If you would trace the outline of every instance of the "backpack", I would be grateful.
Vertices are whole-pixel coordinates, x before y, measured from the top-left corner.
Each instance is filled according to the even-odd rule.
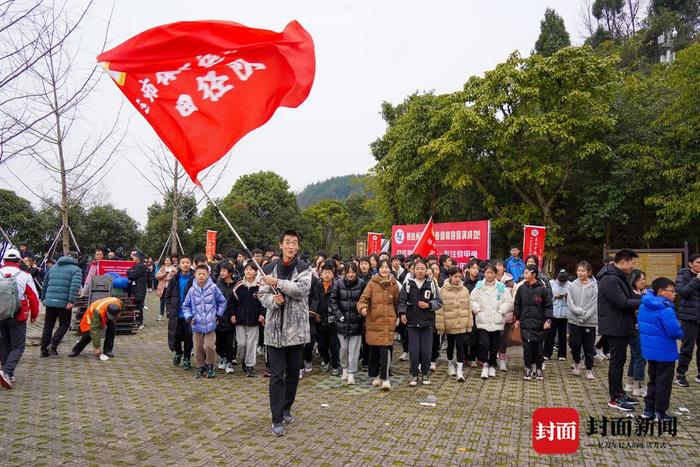
[[[0,321],[2,321],[13,318],[21,311],[21,306],[16,277],[22,271],[18,270],[15,274],[6,274],[0,278]]]

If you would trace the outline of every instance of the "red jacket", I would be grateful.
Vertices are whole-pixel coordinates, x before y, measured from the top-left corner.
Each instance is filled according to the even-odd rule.
[[[33,279],[29,273],[22,271],[16,276],[18,291],[22,307],[20,313],[18,313],[15,319],[19,322],[26,322],[30,315],[32,321],[38,317],[39,311],[39,295],[36,290]],[[0,268],[0,276],[11,275],[16,274],[20,266],[16,263],[5,262],[4,267]]]

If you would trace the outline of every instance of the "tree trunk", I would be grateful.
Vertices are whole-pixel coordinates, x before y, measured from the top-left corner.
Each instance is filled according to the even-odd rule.
[[[542,263],[543,267],[543,271],[551,277],[552,277],[554,268],[555,261],[557,257],[557,252],[556,248],[552,247],[547,248],[545,243],[545,257]],[[551,212],[547,206],[543,208],[544,221],[547,231],[551,231],[551,228],[553,224],[553,220]]]
[[[62,141],[62,132],[60,115],[58,109],[58,100],[55,86],[53,87],[54,107],[54,113],[56,124],[56,137],[59,162],[61,187],[61,193],[60,208],[62,224],[62,248],[64,256],[68,254],[70,250],[70,244],[69,223],[68,212],[69,204],[65,162]]]
[[[173,207],[172,211],[171,234],[170,233],[171,242],[170,247],[171,255],[177,255],[178,251],[178,235],[177,231],[178,227],[178,183],[177,185],[178,164],[177,159],[174,163],[173,178],[172,201]]]

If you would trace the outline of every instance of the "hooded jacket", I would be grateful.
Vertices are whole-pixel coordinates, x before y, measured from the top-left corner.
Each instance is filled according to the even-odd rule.
[[[538,342],[543,340],[548,331],[544,331],[544,325],[548,318],[552,318],[552,297],[542,281],[540,279],[533,284],[525,282],[518,287],[515,297],[514,306],[514,312],[515,316],[520,322],[521,333],[523,340],[530,342]]]
[[[78,264],[77,260],[70,256],[64,256],[58,259],[56,264],[48,270],[42,286],[41,299],[46,307],[65,308],[70,303],[75,303],[81,286],[82,276],[82,272]]]
[[[470,296],[471,306],[476,318],[476,325],[479,330],[484,330],[490,332],[503,330],[506,322],[506,316],[513,311],[513,300],[504,283],[495,280],[492,285],[488,285],[484,279],[478,282],[475,287]]]
[[[259,299],[259,286],[255,282],[251,284],[244,279],[235,284],[231,298],[233,313],[236,318],[236,324],[240,326],[251,326],[258,327],[260,316],[265,316],[265,310]]]
[[[599,333],[603,335],[616,336],[629,336],[635,334],[635,312],[640,306],[640,298],[635,298],[625,273],[613,264],[607,264],[598,275],[598,311]]]
[[[363,318],[359,313],[357,309],[357,304],[365,287],[363,281],[357,277],[351,282],[347,278],[343,278],[336,281],[332,288],[330,298],[330,310],[335,317],[335,324],[338,335],[343,336],[358,336],[363,334]]]
[[[148,268],[142,259],[127,271],[127,277],[129,280],[128,295],[138,301],[143,301],[145,298],[147,290],[147,285],[149,273]]]
[[[439,334],[445,333],[451,335],[462,334],[473,331],[474,321],[470,300],[470,294],[467,288],[461,283],[456,286],[452,285],[448,279],[440,290],[442,301],[442,307],[436,311],[436,329]]]
[[[228,283],[221,278],[215,283],[224,296],[227,304],[225,312],[217,324],[216,331],[223,332],[235,331],[235,325],[231,322],[231,318],[233,315],[233,291],[236,284],[235,282]]]
[[[662,297],[655,295],[651,290],[642,296],[638,317],[638,321],[641,347],[643,359],[662,362],[675,362],[679,355],[676,340],[683,337],[683,331],[676,317],[673,303]]]
[[[700,321],[700,281],[692,271],[691,269],[685,268],[679,271],[676,280],[676,291],[680,299],[678,314],[679,319],[690,321]]]
[[[193,282],[185,298],[183,305],[184,316],[186,321],[191,321],[192,325],[192,331],[196,333],[207,334],[216,330],[217,320],[223,316],[227,305],[226,300],[222,292],[209,277],[203,287],[196,281]]]
[[[406,315],[408,327],[435,327],[435,311],[443,306],[437,283],[426,276],[420,288],[418,285],[415,278],[409,278],[402,287],[399,295],[398,310],[399,315]],[[428,308],[420,308],[417,304],[421,301],[428,303]]]
[[[364,290],[357,305],[358,311],[367,308],[366,325],[366,340],[368,345],[377,346],[393,346],[397,315],[396,311],[399,298],[399,286],[395,277],[390,274],[386,279],[377,274],[371,280]]]
[[[583,327],[595,327],[598,322],[598,286],[597,282],[590,278],[588,284],[584,285],[578,278],[569,284],[567,299],[568,312],[567,319],[569,323]]]

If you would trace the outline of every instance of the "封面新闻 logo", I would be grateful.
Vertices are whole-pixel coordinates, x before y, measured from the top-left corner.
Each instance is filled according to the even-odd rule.
[[[533,449],[539,454],[569,454],[574,453],[579,449],[580,426],[580,419],[578,411],[573,408],[561,407],[563,408],[539,408],[534,411],[532,418],[532,437]]]

